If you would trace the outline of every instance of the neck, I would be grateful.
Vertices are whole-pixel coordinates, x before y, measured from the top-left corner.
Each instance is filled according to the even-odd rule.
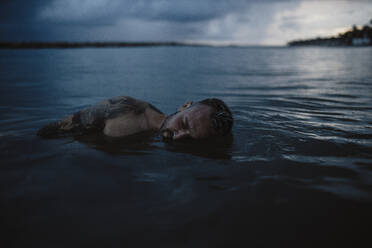
[[[150,109],[146,109],[145,114],[149,128],[153,130],[159,130],[165,122],[165,121],[167,118],[167,116],[165,114],[159,113]]]
[[[158,130],[161,130],[164,126],[166,122],[169,117],[170,116],[165,116],[165,117],[160,126]]]

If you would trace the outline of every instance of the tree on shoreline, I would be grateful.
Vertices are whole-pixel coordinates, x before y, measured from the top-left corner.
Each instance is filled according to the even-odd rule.
[[[288,45],[293,46],[301,45],[332,46],[344,46],[363,45],[367,45],[372,46],[372,18],[369,22],[371,26],[367,24],[360,28],[354,24],[350,30],[343,33],[339,33],[337,36],[333,37],[320,38],[305,40],[297,40],[289,42]]]

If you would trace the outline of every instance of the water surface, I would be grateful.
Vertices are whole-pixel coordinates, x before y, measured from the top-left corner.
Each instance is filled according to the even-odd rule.
[[[169,247],[228,247],[296,246],[355,245],[368,240],[368,228],[363,227],[372,221],[372,52],[372,48],[260,48],[156,47],[150,48],[97,49],[0,50],[0,189],[1,223],[5,223],[6,241],[19,247],[32,244],[39,247],[74,246],[113,246],[121,247],[157,244]],[[231,109],[235,119],[232,138],[229,142],[205,143],[164,143],[159,137],[145,134],[114,141],[97,136],[57,139],[42,139],[34,134],[43,125],[102,100],[116,95],[127,95],[150,102],[164,112],[170,114],[187,101],[215,97],[224,100]]]

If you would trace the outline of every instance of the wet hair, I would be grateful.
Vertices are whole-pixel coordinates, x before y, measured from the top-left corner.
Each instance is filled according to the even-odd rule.
[[[199,103],[210,107],[214,109],[212,112],[211,116],[212,124],[214,128],[219,134],[224,136],[230,133],[232,129],[233,123],[233,119],[231,111],[229,109],[225,103],[221,100],[214,98],[209,98],[201,101]]]

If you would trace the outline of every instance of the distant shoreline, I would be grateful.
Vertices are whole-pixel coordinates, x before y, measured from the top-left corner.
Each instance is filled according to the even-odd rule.
[[[162,47],[190,47],[233,48],[287,48],[299,46],[314,46],[337,47],[352,47],[354,46],[340,44],[336,45],[333,44],[329,45],[313,43],[310,39],[310,42],[306,41],[302,41],[298,43],[298,41],[285,45],[237,45],[233,44],[225,45],[219,45],[200,43],[193,43],[171,42],[0,42],[0,50],[4,50],[8,49],[12,50],[25,49],[68,49],[91,48],[119,48]]]
[[[33,49],[56,48],[104,48],[127,47],[145,47],[166,46],[203,46],[200,44],[190,44],[178,42],[0,42],[0,49]]]
[[[191,42],[0,42],[0,50],[3,49],[64,49],[87,48],[124,48],[147,47],[210,47],[233,48],[249,48],[256,47],[279,48],[284,48],[288,46],[284,45],[252,45],[230,44],[214,44]]]
[[[330,37],[320,38],[320,37],[312,39],[298,40],[291,41],[286,44],[291,47],[296,46],[317,46],[336,47],[365,46],[372,46],[372,20],[370,20],[371,26],[365,24],[361,29],[355,25],[349,30],[347,32],[341,33],[336,37]]]

